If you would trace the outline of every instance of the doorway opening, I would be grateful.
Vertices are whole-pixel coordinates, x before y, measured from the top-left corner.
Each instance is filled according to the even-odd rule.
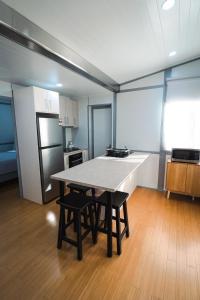
[[[110,147],[112,144],[112,108],[111,104],[107,104],[103,105],[95,105],[91,106],[91,154],[92,158],[94,158],[98,156],[104,155],[106,151],[106,148]]]
[[[9,191],[10,198],[19,196],[18,163],[16,141],[16,127],[15,122],[13,100],[12,93],[11,84],[6,82],[0,81],[0,193],[2,194]]]

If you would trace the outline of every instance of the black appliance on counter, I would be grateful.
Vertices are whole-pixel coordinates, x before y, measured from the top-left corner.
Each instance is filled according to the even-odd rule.
[[[59,124],[59,117],[57,114],[37,113],[36,115],[37,127],[38,141],[38,145],[40,165],[40,170],[42,193],[43,203],[46,203],[58,197],[60,192],[59,191],[59,181],[51,180],[50,176],[56,173],[64,170],[63,145],[63,137],[62,128]]]
[[[177,148],[173,148],[172,150],[171,161],[178,162],[184,162],[197,164],[200,163],[200,150],[196,149],[187,149]]]
[[[106,151],[106,156],[115,157],[123,158],[128,156],[130,154],[130,150],[129,150],[126,148],[122,149],[116,148],[107,148]]]

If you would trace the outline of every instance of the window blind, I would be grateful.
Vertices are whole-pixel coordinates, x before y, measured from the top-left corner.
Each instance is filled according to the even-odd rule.
[[[173,148],[189,148],[200,149],[200,79],[186,79],[184,80],[177,80],[168,82],[167,92],[167,96],[164,111],[164,146],[166,150],[170,150]]]

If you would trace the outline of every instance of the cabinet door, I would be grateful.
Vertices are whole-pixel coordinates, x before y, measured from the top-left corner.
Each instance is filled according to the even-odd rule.
[[[49,107],[48,98],[46,96],[46,92],[45,90],[40,88],[34,87],[34,97],[35,111],[38,112],[43,112],[48,113],[49,111]]]
[[[72,126],[72,127],[74,126],[73,117],[73,101],[71,99],[67,98],[66,99],[66,126]]]
[[[188,166],[186,163],[176,163],[168,162],[167,167],[167,168],[166,189],[169,191],[180,192],[185,193],[186,187],[187,165]]]
[[[188,164],[187,174],[186,187],[186,192],[191,195],[194,196],[200,196],[200,166],[198,165],[196,165]]]
[[[78,127],[78,113],[79,115],[78,106],[78,101],[72,101],[72,105],[73,111],[72,110],[73,116],[73,125],[74,127]]]
[[[43,89],[36,87],[34,87],[34,93],[35,111],[38,112],[51,113],[58,114],[59,112],[59,100],[58,93],[56,92],[51,91]]]
[[[61,96],[59,96],[59,122],[61,126],[66,126],[66,101],[65,97]]]
[[[46,95],[47,99],[47,101],[49,104],[49,113],[58,114],[59,114],[59,94],[56,92],[51,91],[47,91]]]

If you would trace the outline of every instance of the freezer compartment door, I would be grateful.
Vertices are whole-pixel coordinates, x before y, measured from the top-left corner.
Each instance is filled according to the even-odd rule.
[[[59,182],[51,179],[50,176],[56,173],[64,170],[64,158],[63,147],[61,146],[57,146],[57,147],[42,149],[40,152],[41,175],[42,186],[43,202],[46,203],[53,199],[57,198],[59,195]]]
[[[60,126],[59,125],[59,120],[58,118],[48,117],[40,117],[42,116],[38,117],[38,123],[39,143],[39,147],[46,147],[51,146],[64,144],[63,143],[62,127]]]

